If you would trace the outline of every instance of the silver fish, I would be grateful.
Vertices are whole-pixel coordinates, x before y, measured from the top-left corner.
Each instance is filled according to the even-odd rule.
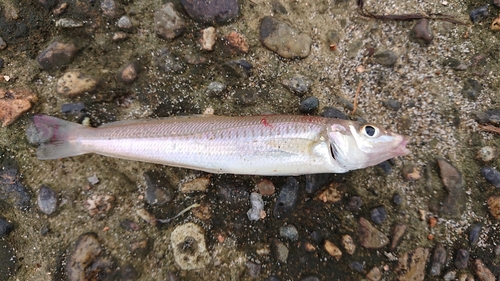
[[[174,117],[158,119],[113,122],[96,128],[92,128],[45,115],[37,115],[27,131],[29,142],[40,144],[37,153],[38,158],[43,160],[56,159],[90,153],[131,160],[155,163],[178,167],[200,170],[212,173],[222,173],[256,175],[296,175],[320,173],[342,173],[375,165],[393,157],[406,155],[410,151],[406,148],[407,140],[401,135],[387,131],[379,126],[344,120],[309,116],[275,115],[252,116],[246,117],[201,116]]]

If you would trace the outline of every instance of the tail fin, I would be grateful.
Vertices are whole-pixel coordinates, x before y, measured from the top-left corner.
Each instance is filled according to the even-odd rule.
[[[28,128],[26,132],[27,138],[30,143],[40,144],[37,151],[38,158],[42,160],[56,159],[84,154],[85,152],[81,151],[76,137],[76,131],[87,128],[83,125],[70,122],[53,117],[42,115],[35,115],[32,123]]]

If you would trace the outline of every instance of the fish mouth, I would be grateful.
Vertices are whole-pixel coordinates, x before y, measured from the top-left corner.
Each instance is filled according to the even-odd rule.
[[[396,149],[396,152],[398,156],[404,156],[409,154],[412,152],[406,147],[407,143],[408,145],[409,139],[403,136],[401,141],[398,145]]]

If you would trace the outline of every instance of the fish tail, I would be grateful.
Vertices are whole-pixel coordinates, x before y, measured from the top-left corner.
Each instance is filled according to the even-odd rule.
[[[87,128],[86,126],[79,124],[66,121],[58,118],[42,115],[35,115],[32,123],[26,132],[28,140],[32,143],[40,144],[37,151],[37,157],[42,160],[56,159],[73,156],[84,154],[86,152],[82,150],[76,137],[75,139],[77,131]]]

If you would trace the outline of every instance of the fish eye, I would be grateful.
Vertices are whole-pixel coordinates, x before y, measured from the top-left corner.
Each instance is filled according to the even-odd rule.
[[[365,125],[362,127],[362,131],[364,135],[371,138],[378,137],[379,133],[379,132],[378,128],[371,125]]]

